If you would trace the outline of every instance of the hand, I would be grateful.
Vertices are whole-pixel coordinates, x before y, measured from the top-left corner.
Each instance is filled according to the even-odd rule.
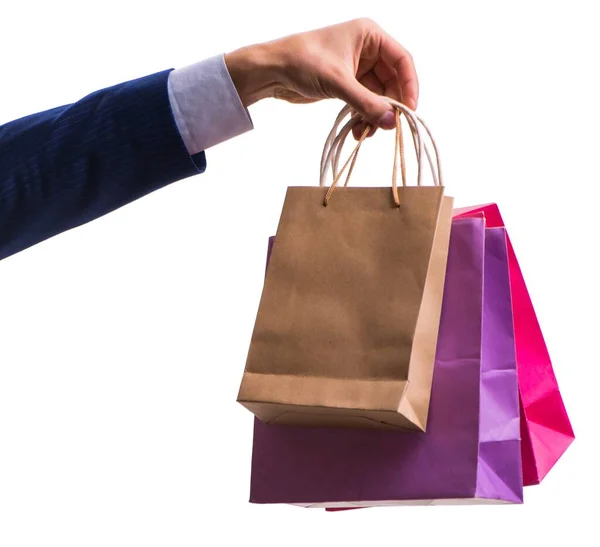
[[[389,104],[380,97],[384,95],[400,101],[413,110],[417,107],[418,93],[418,81],[413,61],[410,53],[370,19],[359,19],[333,26],[282,38],[274,41],[242,48],[226,55],[225,60],[231,76],[242,101],[246,107],[264,98],[273,97],[293,103],[309,103],[328,98],[338,98],[350,105],[365,120],[354,128],[354,136],[358,138],[363,131],[366,123],[385,129],[392,129],[395,125],[394,113]]]

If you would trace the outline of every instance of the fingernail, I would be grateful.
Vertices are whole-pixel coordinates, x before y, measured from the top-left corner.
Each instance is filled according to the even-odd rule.
[[[380,118],[377,125],[383,129],[393,129],[395,126],[395,116],[393,111],[386,111]]]

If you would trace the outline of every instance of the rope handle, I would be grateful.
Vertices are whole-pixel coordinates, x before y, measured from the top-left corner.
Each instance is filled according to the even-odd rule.
[[[433,177],[434,185],[442,185],[441,164],[437,146],[430,130],[423,120],[411,110],[401,103],[392,99],[384,97],[394,107],[396,116],[396,135],[394,157],[394,166],[392,176],[392,189],[394,200],[397,206],[400,205],[397,188],[397,161],[400,156],[400,161],[403,186],[406,186],[406,171],[404,151],[404,143],[401,120],[401,113],[406,117],[415,148],[418,166],[417,185],[421,186],[423,152],[425,152]],[[344,164],[342,169],[338,171],[339,162],[343,145],[352,128],[359,122],[359,118],[355,115],[344,125],[337,135],[338,127],[349,113],[354,114],[349,106],[345,106],[338,115],[325,143],[321,160],[321,168],[320,185],[325,187],[325,182],[329,168],[332,168],[334,179],[325,197],[324,206],[327,204],[341,177],[349,166],[349,169],[344,186],[347,186],[356,162],[359,151],[371,128],[367,126],[356,146]],[[429,148],[423,138],[421,127],[424,128],[433,146],[436,158],[436,165],[434,165]]]
[[[400,207],[400,202],[397,187],[397,160],[400,156],[401,168],[401,173],[403,186],[406,186],[406,169],[404,149],[404,143],[400,118],[400,110],[395,108],[396,132],[395,148],[392,181],[392,188],[393,196],[396,206]],[[335,174],[333,182],[328,191],[324,199],[324,204],[326,207],[332,194],[345,171],[349,167],[344,186],[347,187],[349,181],[357,160],[358,154],[363,143],[371,130],[371,126],[367,125],[354,149],[339,172]],[[331,148],[336,150],[334,161],[339,161],[339,156],[345,139],[355,123],[352,119],[350,123],[346,124],[334,141]]]
[[[434,185],[438,186],[442,185],[441,178],[441,166],[437,146],[429,129],[424,123],[422,119],[418,118],[419,122],[423,125],[433,145],[436,156],[436,167],[434,165],[429,148],[426,142],[424,144],[424,148],[433,178]],[[339,160],[341,154],[342,148],[348,133],[345,126],[338,136],[337,149],[333,158],[333,168],[334,176],[336,176],[338,170]],[[418,162],[419,160],[419,149],[416,142],[417,132],[412,120],[409,119],[409,126],[415,148]],[[326,171],[323,178],[324,180],[326,177]],[[355,121],[351,124],[354,125]]]
[[[347,106],[342,109],[337,118],[325,144],[321,160],[321,186],[324,186],[327,172],[330,164],[335,163],[337,172],[337,165],[343,143],[352,126],[359,122],[358,118],[351,119],[336,138],[337,129],[342,120],[353,110]],[[420,133],[418,129],[419,122],[425,129],[434,146],[437,155],[437,148],[430,131],[421,118],[405,106],[387,97],[382,97],[391,104],[399,108],[407,117],[417,152],[417,160],[421,155],[420,146],[415,142]],[[429,148],[425,144],[425,149],[434,178],[435,185],[440,184],[436,175],[436,169],[433,165]],[[335,152],[335,161],[331,161],[330,150]],[[437,165],[437,171],[441,174],[441,166],[438,158]]]

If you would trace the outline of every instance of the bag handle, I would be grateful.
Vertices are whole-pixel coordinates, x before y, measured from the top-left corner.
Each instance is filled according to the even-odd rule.
[[[392,191],[395,203],[399,208],[400,204],[397,187],[397,159],[399,154],[401,158],[401,168],[403,185],[406,185],[406,176],[404,150],[399,110],[395,110],[396,114],[396,137],[393,172],[392,179]],[[361,146],[366,138],[372,127],[367,125],[357,144],[340,171],[336,174],[332,183],[324,199],[324,205],[327,205],[339,181],[346,170],[349,167],[344,187],[347,186],[356,163]],[[348,134],[356,122],[356,118],[345,125],[339,134],[332,143],[327,159],[332,162],[339,161],[339,157],[343,143]]]
[[[335,150],[332,162],[333,166],[334,176],[337,176],[339,161],[345,140],[348,134],[356,122],[352,120],[344,126],[336,138],[332,146]],[[402,132],[401,128],[396,133],[396,153],[400,152],[400,157],[402,165],[403,185],[406,186],[406,174],[404,158],[404,149]],[[439,181],[431,157],[428,146],[424,142],[424,147],[431,169],[434,181],[434,185],[439,185]],[[418,145],[416,139],[416,132],[411,123],[410,129],[418,160],[419,152]],[[395,161],[398,158],[396,154]],[[394,168],[396,169],[396,163]]]
[[[441,180],[441,165],[439,159],[439,155],[436,143],[431,132],[423,120],[413,112],[418,121],[425,129],[433,145],[436,156],[436,166],[434,167],[429,148],[425,142],[424,144],[424,148],[431,170],[435,185],[442,185]],[[337,169],[340,154],[345,136],[340,140],[338,149],[334,158],[333,164],[334,176],[337,174]],[[408,118],[412,136],[416,151],[417,157],[419,160],[419,149],[416,143],[416,129],[414,126],[414,121]],[[388,102],[392,103],[396,102],[391,99],[384,97]]]
[[[416,152],[418,165],[417,185],[421,186],[422,170],[421,160],[425,151],[431,170],[435,185],[441,185],[441,164],[437,147],[430,130],[421,118],[403,104],[387,97],[383,98],[394,106],[396,117],[396,137],[394,159],[394,167],[392,177],[392,191],[396,205],[400,206],[397,188],[397,160],[400,155],[402,182],[406,187],[406,175],[403,138],[401,124],[400,115],[404,114],[408,122]],[[338,115],[325,143],[321,160],[321,168],[320,185],[325,187],[325,182],[329,168],[332,168],[334,179],[325,197],[324,206],[327,204],[341,177],[349,166],[349,169],[344,187],[347,185],[356,162],[357,156],[362,144],[371,129],[368,125],[354,149],[340,171],[338,171],[339,161],[344,142],[351,130],[359,121],[358,117],[354,116],[345,124],[336,136],[338,127],[347,115],[353,112],[349,106],[345,106]],[[436,164],[435,168],[428,146],[423,141],[420,125],[424,128],[433,146],[436,157]]]
[[[349,131],[350,127],[358,123],[358,119],[355,118],[346,124],[338,136],[341,139],[332,143],[336,138],[337,128],[346,115],[352,111],[350,107],[346,105],[339,114],[329,135],[324,148],[321,163],[321,186],[324,186],[327,172],[330,164],[334,164],[334,176],[337,175],[337,166],[343,143]],[[421,124],[425,129],[433,145],[437,156],[436,160],[437,166],[434,167],[429,149],[426,143],[424,146],[434,179],[434,183],[437,185],[441,184],[441,168],[438,150],[430,130],[422,119],[411,110],[404,105],[394,100],[384,96],[383,98],[406,114],[411,131],[417,154],[417,159],[421,156],[419,147],[415,141],[417,135],[421,135],[418,131],[418,124]],[[329,150],[333,148],[336,152],[333,161],[329,155]],[[436,170],[440,175],[436,176]]]

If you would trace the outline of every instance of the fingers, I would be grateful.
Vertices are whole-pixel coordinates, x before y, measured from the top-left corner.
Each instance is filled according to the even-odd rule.
[[[367,122],[362,121],[352,128],[352,132],[355,140],[359,141],[367,125]],[[367,138],[371,137],[376,133],[377,128],[372,125]]]
[[[342,99],[348,104],[367,122],[378,127],[385,129],[392,129],[395,125],[395,121],[394,114],[390,106],[383,97],[367,88],[355,78],[354,74],[350,73],[343,77],[333,83],[335,88],[335,95]]]
[[[419,89],[417,75],[413,59],[410,53],[394,39],[386,33],[382,31],[380,47],[380,58],[383,63],[377,63],[375,69],[375,73],[386,86],[386,95],[393,96],[402,101],[405,105],[414,110],[417,109]]]
[[[382,83],[373,71],[368,71],[359,81],[369,90],[379,95],[384,95],[384,87]],[[368,122],[362,121],[352,128],[353,135],[356,140],[360,139],[367,125]],[[372,137],[375,133],[377,128],[373,125],[367,137],[368,138]]]
[[[361,21],[360,25],[365,33],[361,53],[361,62],[368,71],[361,77],[360,82],[347,80],[341,83],[339,96],[349,104],[363,117],[364,121],[353,128],[353,134],[356,139],[360,138],[367,123],[386,129],[392,129],[395,125],[394,115],[387,102],[381,100],[381,94],[400,101],[413,110],[417,108],[419,87],[414,62],[409,52],[375,23],[369,20]]]

